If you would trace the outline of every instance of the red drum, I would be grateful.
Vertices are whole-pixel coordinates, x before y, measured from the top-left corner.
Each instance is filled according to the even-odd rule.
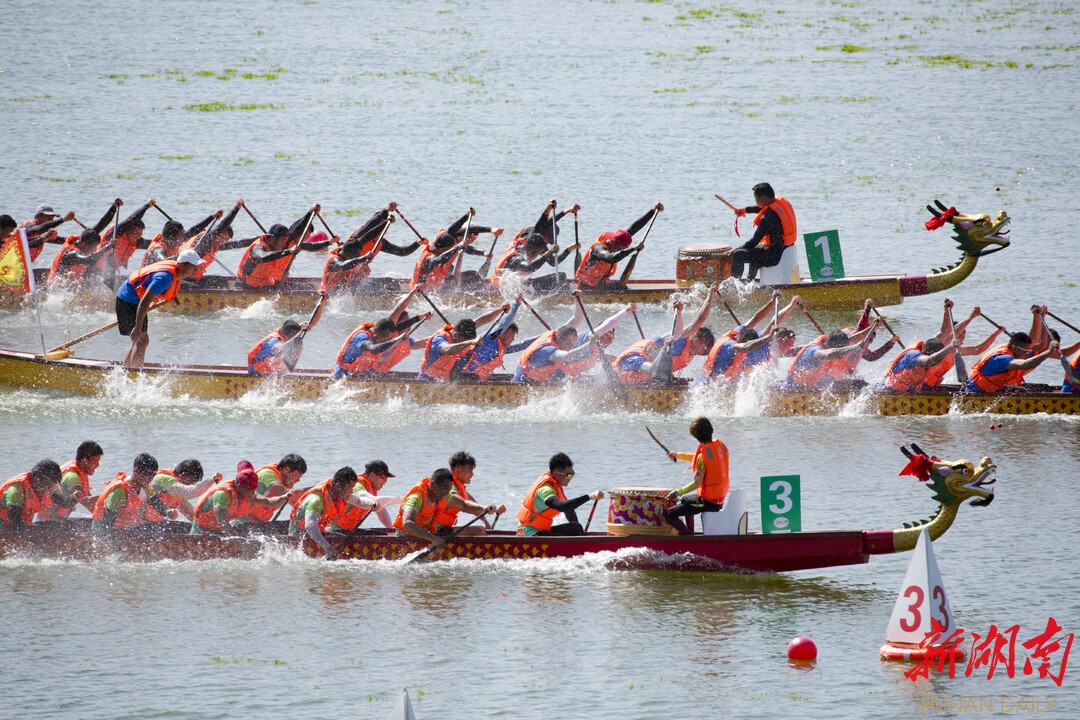
[[[676,501],[665,499],[672,490],[661,488],[616,488],[611,490],[607,529],[608,534],[621,536],[634,535],[674,535],[678,532],[663,520],[663,511],[675,505]]]
[[[709,284],[716,282],[721,282],[731,276],[731,256],[734,251],[733,247],[710,243],[697,243],[680,248],[676,257],[676,286],[684,288],[700,283]]]

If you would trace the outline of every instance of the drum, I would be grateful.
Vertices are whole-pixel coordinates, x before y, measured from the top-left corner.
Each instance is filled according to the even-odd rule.
[[[697,243],[680,248],[676,257],[676,286],[686,288],[698,283],[710,284],[714,282],[721,282],[731,276],[731,255],[734,251],[733,247],[710,243]]]
[[[609,535],[674,535],[678,532],[663,520],[663,511],[675,505],[676,501],[666,499],[671,489],[655,488],[616,488],[611,490],[607,529]]]

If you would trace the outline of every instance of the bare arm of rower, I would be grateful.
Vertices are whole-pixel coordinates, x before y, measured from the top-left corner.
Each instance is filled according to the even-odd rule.
[[[308,508],[305,512],[305,533],[310,538],[322,549],[328,560],[336,559],[337,553],[331,546],[324,536],[319,526],[319,520],[322,514]]]
[[[742,325],[746,328],[755,328],[764,320],[772,315],[774,305],[774,301],[770,300],[759,309],[748,321]],[[778,300],[782,293],[778,291],[774,291],[773,298]],[[794,306],[794,298],[792,303],[785,309],[789,314]],[[767,336],[769,329],[767,328],[762,334]]]
[[[482,315],[475,320],[475,324],[478,326],[484,325],[492,321],[501,314],[508,313],[511,307],[509,303],[507,303]]]
[[[485,506],[471,500],[465,500],[456,494],[451,494],[446,504],[461,511],[476,515],[497,513],[501,514],[506,512],[505,504],[497,506],[493,504]]]
[[[1008,370],[1029,370],[1037,367],[1055,351],[1059,346],[1058,341],[1051,341],[1049,347],[1042,352],[1025,359],[1015,359],[1010,361],[1007,366]]]
[[[705,299],[702,306],[694,320],[689,327],[681,333],[681,337],[688,339],[694,336],[705,323],[709,317],[713,301],[719,291],[719,284],[713,283],[709,288]]]
[[[1004,328],[995,328],[987,337],[987,338],[977,345],[973,346],[961,346],[961,354],[965,356],[981,355],[987,351],[994,343],[1000,334],[1004,332]]]
[[[922,368],[932,367],[943,361],[955,351],[956,346],[954,343],[950,343],[941,350],[930,355],[924,355],[916,361],[916,366]]]
[[[402,525],[404,532],[408,535],[426,540],[431,543],[434,547],[440,547],[445,545],[445,539],[431,532],[417,523],[416,519],[418,515],[416,508],[406,506],[402,512]]]

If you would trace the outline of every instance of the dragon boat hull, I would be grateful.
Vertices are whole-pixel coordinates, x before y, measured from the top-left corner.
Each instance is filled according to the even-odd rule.
[[[568,392],[595,407],[633,411],[673,412],[701,392],[707,402],[722,403],[725,391],[715,388],[699,388],[684,380],[661,386],[626,386],[627,400],[617,400],[608,388],[593,381],[570,384],[533,385],[512,383],[506,375],[494,375],[492,381],[443,383],[418,379],[413,373],[391,373],[380,379],[333,380],[326,371],[302,370],[282,378],[256,377],[240,366],[165,366],[149,364],[141,372],[125,371],[114,361],[74,358],[44,360],[32,353],[0,349],[0,384],[14,387],[89,395],[103,394],[112,382],[143,379],[159,382],[161,393],[198,399],[235,399],[257,390],[298,400],[315,400],[330,391],[343,393],[353,401],[379,403],[398,398],[420,405],[443,404],[521,406],[535,399]],[[954,388],[915,393],[888,393],[862,394],[854,392],[824,393],[775,389],[770,392],[761,410],[769,416],[834,415],[852,402],[858,402],[866,412],[884,415],[944,415],[952,413],[988,413],[1010,415],[1051,414],[1080,415],[1080,394],[1063,394],[1044,386],[1036,386],[1021,393],[992,395],[957,393]]]
[[[485,560],[515,560],[571,558],[598,553],[618,554],[605,560],[612,568],[723,571],[762,573],[794,571],[866,563],[871,554],[893,551],[871,542],[874,531],[828,531],[770,535],[756,534],[725,536],[613,536],[596,533],[578,537],[520,537],[506,530],[479,537],[453,539],[424,559],[434,561],[458,559]],[[232,537],[187,535],[187,524],[171,523],[102,535],[91,532],[89,519],[37,524],[22,533],[0,532],[0,559],[22,558],[90,562],[114,559],[137,562],[203,560],[250,560],[267,553],[301,551],[315,558],[322,552],[312,541],[281,533],[281,522],[267,534]],[[426,542],[389,535],[381,530],[349,537],[327,536],[341,559],[401,561],[429,547]]]

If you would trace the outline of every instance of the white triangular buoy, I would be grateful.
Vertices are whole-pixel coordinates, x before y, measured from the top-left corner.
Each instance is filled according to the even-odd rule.
[[[948,639],[957,628],[927,531],[924,527],[921,532],[907,571],[887,629],[885,643],[881,650],[882,656],[888,659],[920,660],[924,653],[917,652],[919,644],[925,640],[936,624],[943,628],[939,637],[944,641]]]
[[[401,694],[395,707],[388,720],[416,720],[415,715],[411,706],[411,703],[407,688],[403,688]]]

